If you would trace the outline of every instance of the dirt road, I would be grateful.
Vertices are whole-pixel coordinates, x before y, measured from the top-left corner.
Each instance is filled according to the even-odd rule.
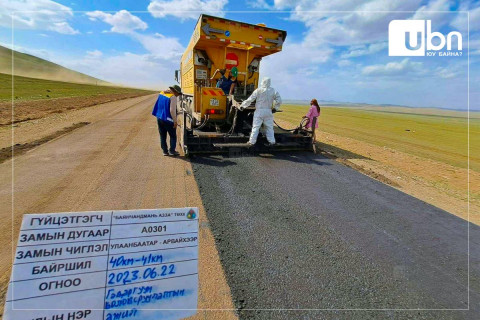
[[[225,158],[218,156],[193,158],[194,172],[227,276],[241,318],[268,319],[480,319],[480,227],[470,224],[470,231],[466,221],[379,182],[333,160],[309,153],[268,156]],[[468,266],[468,232],[470,232],[470,270]],[[468,274],[470,274],[470,306],[468,302]]]
[[[100,118],[92,119],[90,124],[40,146],[19,157],[6,161],[0,165],[0,242],[1,306],[3,303],[10,275],[10,268],[12,261],[12,240],[15,244],[23,213],[68,212],[75,211],[200,206],[200,286],[199,309],[230,309],[230,311],[198,311],[197,318],[205,318],[230,319],[235,318],[229,287],[227,285],[192,172],[190,163],[178,158],[163,157],[161,153],[157,128],[155,120],[150,114],[156,95],[111,103],[105,110],[98,114]],[[14,196],[12,209],[12,189]]]

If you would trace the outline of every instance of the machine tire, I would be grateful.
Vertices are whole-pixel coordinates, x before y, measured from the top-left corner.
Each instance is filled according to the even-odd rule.
[[[191,156],[190,152],[189,154],[188,146],[184,145],[183,148],[184,155],[186,158],[190,158]]]

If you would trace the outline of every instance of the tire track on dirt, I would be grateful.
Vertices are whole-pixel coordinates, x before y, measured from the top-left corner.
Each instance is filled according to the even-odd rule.
[[[94,160],[101,157],[105,150],[112,150],[112,141],[108,139],[105,139],[97,148],[97,150],[90,152],[90,155],[86,158],[64,178],[60,181],[50,190],[46,193],[50,196],[47,196],[33,205],[27,208],[26,213],[41,213],[54,201],[62,196],[62,191],[72,184],[73,180],[81,173],[91,168],[91,165]],[[138,127],[141,120],[145,121],[149,115],[148,113],[139,113],[131,120],[132,126],[119,146],[114,148],[115,151],[110,154],[110,156],[105,159],[103,164],[96,170],[97,179],[90,182],[89,185],[76,202],[72,205],[72,209],[78,206],[78,203],[82,202],[84,198],[96,183],[101,175],[106,171],[111,163],[131,142],[139,133]],[[145,103],[153,98],[150,98],[134,104],[116,113],[117,116],[129,110],[133,107]],[[91,125],[102,126],[105,124],[112,125],[107,123],[114,119],[109,120],[104,120]],[[151,103],[147,105],[150,107]]]

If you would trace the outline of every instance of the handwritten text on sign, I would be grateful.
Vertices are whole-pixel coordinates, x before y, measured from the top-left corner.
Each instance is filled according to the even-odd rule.
[[[6,301],[4,319],[10,320],[25,319],[59,320],[80,319],[98,320],[129,319],[178,319],[195,314],[197,306],[198,284],[198,208],[174,209],[115,211],[24,215]]]

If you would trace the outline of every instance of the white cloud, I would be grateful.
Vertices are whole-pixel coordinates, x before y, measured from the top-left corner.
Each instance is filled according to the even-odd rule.
[[[144,35],[136,33],[132,33],[132,37],[142,44],[142,46],[154,56],[154,57],[167,60],[174,59],[179,60],[184,51],[184,48],[176,38],[167,37],[157,33],[153,36],[149,35]]]
[[[419,62],[412,62],[409,58],[405,58],[400,62],[390,62],[386,64],[379,64],[375,65],[367,66],[362,69],[362,74],[369,76],[394,76],[417,73],[418,74],[424,74],[423,63]]]
[[[261,9],[272,9],[275,7],[271,5],[265,0],[248,0],[247,3],[248,6],[252,8]]]
[[[344,67],[352,65],[352,61],[348,60],[339,60],[337,63],[338,66],[340,67]]]
[[[374,43],[386,40],[389,21],[396,19],[431,19],[435,29],[436,28],[454,21],[453,25],[463,24],[466,29],[466,24],[463,20],[467,15],[456,12],[431,12],[435,11],[448,11],[454,5],[453,0],[432,0],[426,3],[421,0],[373,0],[369,1],[357,0],[331,1],[302,0],[298,1],[284,0],[275,0],[273,9],[291,9],[293,13],[289,16],[291,20],[303,22],[308,29],[305,37],[306,41],[320,45],[352,46],[353,45]],[[470,25],[480,29],[480,8],[470,10]]]
[[[121,11],[111,14],[100,11],[88,12],[87,14],[93,22],[98,19],[112,26],[111,30],[109,31],[124,34],[139,42],[149,53],[153,58],[166,60],[175,59],[179,59],[183,53],[184,49],[177,38],[169,37],[163,35],[158,32],[152,35],[147,35],[134,31],[137,30],[144,30],[148,27],[146,23],[136,16],[125,10],[121,10]]]
[[[71,35],[80,33],[74,28],[66,21],[74,16],[71,8],[50,0],[26,0],[22,1],[8,0],[2,0],[0,7],[0,26],[11,28],[12,24],[12,16],[13,14],[14,29],[27,29],[51,31]]]
[[[450,0],[432,0],[427,4],[420,7],[415,13],[412,19],[419,19],[423,20],[428,19],[434,21],[435,25],[437,28],[449,22],[454,19],[457,14],[456,12],[448,12],[451,6],[455,4]]]
[[[274,8],[280,10],[291,8],[294,8],[297,4],[298,6],[302,5],[302,1],[290,0],[274,0]],[[303,1],[305,5],[307,2],[311,3],[314,1]]]
[[[436,74],[442,78],[447,79],[454,78],[458,76],[458,72],[454,71],[449,68],[440,68],[442,67],[438,68],[437,67]]]
[[[131,33],[136,30],[146,30],[149,25],[136,16],[131,14],[128,10],[120,10],[114,14],[106,13],[102,11],[98,11],[88,12],[85,14],[93,21],[100,20],[112,26],[110,30],[111,32],[122,33]]]
[[[456,80],[466,80],[467,78],[468,66],[468,62],[465,58],[461,61],[457,61],[453,60],[447,61],[440,65],[437,65],[433,70],[432,74],[443,79],[449,79],[456,78]]]
[[[79,32],[71,27],[68,23],[64,21],[65,22],[59,22],[53,23],[53,24],[50,29],[51,31],[55,31],[59,33],[66,34],[78,34]]]
[[[373,54],[387,48],[388,46],[387,42],[381,42],[377,43],[373,43],[369,45],[364,45],[352,47],[349,48],[349,52],[345,53],[341,55],[341,58],[349,58],[356,57]]]
[[[102,57],[103,53],[101,51],[97,50],[92,50],[94,51],[87,51],[86,58],[95,59]]]
[[[480,39],[478,39],[474,40],[470,39],[470,55],[480,55]]]
[[[162,18],[169,15],[182,19],[180,20],[192,19],[196,20],[199,16],[199,14],[204,13],[223,17],[225,15],[224,8],[228,1],[229,0],[172,0],[168,1],[162,0],[153,0],[148,6],[148,11],[156,18]]]
[[[319,66],[328,61],[333,53],[333,50],[329,48],[318,48],[310,46],[306,42],[300,43],[285,42],[281,52],[266,57],[261,61],[260,72],[261,77],[268,76],[272,78],[272,85],[280,92],[286,93],[290,92],[290,94],[302,92],[302,96],[305,90],[310,91],[314,90],[314,88],[307,87],[315,84],[319,73]]]
[[[153,56],[149,54],[137,54],[126,52],[118,55],[108,56],[96,53],[91,54],[96,51],[87,52],[84,57],[77,59],[66,57],[62,59],[57,59],[62,65],[88,74],[113,83],[127,86],[156,89],[164,89],[173,83],[174,79],[173,70],[179,67],[172,62],[157,59]]]
[[[459,12],[457,16],[451,23],[453,27],[461,31],[468,31],[468,24],[470,27],[470,31],[476,31],[480,30],[480,6],[474,8],[470,8],[466,5],[462,5],[458,10],[469,11],[469,13],[463,12],[465,13]]]
[[[320,45],[330,44],[331,45],[352,45],[383,41],[387,38],[388,24],[392,19],[405,19],[413,15],[411,13],[403,11],[415,11],[418,7],[421,1],[419,0],[375,0],[367,2],[359,0],[353,0],[329,2],[324,1],[320,2],[309,0],[305,0],[298,2],[292,2],[278,1],[279,8],[285,7],[294,9],[290,19],[303,22],[309,29],[306,36],[306,41]]]

